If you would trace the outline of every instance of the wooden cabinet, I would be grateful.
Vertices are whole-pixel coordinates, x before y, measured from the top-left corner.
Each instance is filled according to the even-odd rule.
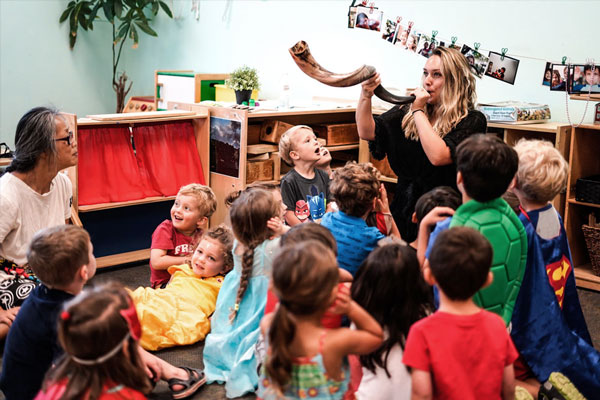
[[[576,278],[578,286],[600,291],[600,278],[591,271],[590,259],[581,226],[588,223],[588,217],[590,213],[600,214],[600,204],[585,203],[576,200],[575,191],[576,183],[578,179],[600,174],[600,125],[582,125],[573,128],[570,139],[569,166],[569,174],[567,186],[565,214],[564,218],[565,226],[571,249]]]
[[[156,196],[128,201],[98,203],[82,205],[79,200],[79,183],[86,178],[85,173],[77,166],[69,168],[68,173],[73,185],[74,192],[72,210],[73,222],[87,229],[92,239],[98,267],[104,267],[148,259],[152,233],[159,223],[171,217],[169,211],[175,196]],[[77,131],[83,127],[89,128],[121,125],[130,128],[147,124],[157,124],[175,121],[191,121],[195,137],[196,146],[202,165],[205,183],[209,185],[209,135],[208,116],[205,109],[196,108],[190,111],[150,112],[121,114],[95,115],[78,119],[73,115],[69,116],[77,138]],[[103,185],[103,182],[95,182],[96,185]],[[97,151],[104,151],[101,147]]]

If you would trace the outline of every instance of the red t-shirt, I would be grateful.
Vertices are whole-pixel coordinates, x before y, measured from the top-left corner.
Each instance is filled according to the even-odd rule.
[[[403,363],[411,367],[431,373],[434,399],[459,399],[464,400],[475,399],[501,399],[502,393],[503,372],[505,367],[514,363],[518,354],[507,331],[503,320],[498,315],[482,310],[474,315],[456,315],[438,311],[432,315],[415,323],[409,332],[403,356]]]
[[[187,236],[177,231],[173,226],[171,220],[165,220],[156,228],[152,235],[152,240],[151,249],[157,249],[166,250],[168,256],[184,256],[191,255],[194,250],[192,247],[193,236]],[[170,278],[170,275],[167,270],[161,270],[153,269],[150,262],[151,274],[151,286],[154,288],[159,287],[163,284],[168,282]]]
[[[123,385],[111,384],[108,383],[104,385],[103,392],[97,400],[113,400],[111,399],[120,400],[126,399],[133,400],[139,400],[146,399],[146,396],[138,391],[128,388]],[[63,380],[50,386],[45,392],[41,390],[34,399],[36,400],[57,400],[61,398],[66,389],[67,379],[63,379]]]

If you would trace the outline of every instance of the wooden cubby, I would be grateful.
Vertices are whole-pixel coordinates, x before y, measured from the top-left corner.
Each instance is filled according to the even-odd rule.
[[[157,225],[169,216],[169,210],[174,196],[156,196],[130,201],[80,205],[78,201],[78,180],[86,177],[79,174],[78,166],[73,166],[67,172],[73,184],[73,194],[72,217],[74,223],[85,228],[91,235],[97,257],[97,266],[100,268],[149,259],[151,236]],[[77,129],[83,126],[101,126],[121,124],[131,127],[149,123],[166,122],[181,120],[190,120],[193,124],[197,149],[201,161],[206,184],[210,184],[209,169],[209,134],[208,115],[205,109],[190,106],[190,111],[149,112],[118,114],[90,115],[86,118],[77,119],[75,115],[67,114],[77,138]]]
[[[588,215],[593,212],[600,213],[600,204],[585,203],[576,200],[575,189],[577,179],[600,174],[600,125],[582,125],[573,128],[570,141],[569,166],[569,174],[567,186],[565,216],[564,221],[571,250],[575,274],[578,286],[600,291],[600,277],[594,274],[591,269],[590,260],[581,226],[588,223]]]

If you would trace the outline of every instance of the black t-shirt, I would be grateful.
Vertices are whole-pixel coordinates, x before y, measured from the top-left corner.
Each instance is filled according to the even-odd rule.
[[[417,233],[417,226],[410,221],[417,200],[423,194],[436,187],[444,185],[456,188],[456,148],[465,138],[478,133],[486,133],[487,123],[485,116],[477,110],[472,110],[447,134],[442,138],[451,152],[452,164],[441,166],[434,166],[427,157],[419,140],[406,139],[402,126],[402,121],[410,106],[396,106],[380,116],[374,116],[375,122],[375,139],[369,142],[369,148],[374,159],[382,159],[387,156],[391,168],[398,177],[398,182],[394,198],[390,207],[395,219],[402,238],[408,242],[415,240]]]
[[[326,206],[329,202],[330,198],[329,189],[329,177],[325,171],[319,169],[315,169],[315,177],[312,179],[305,178],[292,168],[281,180],[281,191],[282,199],[288,210],[294,211],[296,216],[303,222],[307,217],[314,221],[320,220],[325,212]]]

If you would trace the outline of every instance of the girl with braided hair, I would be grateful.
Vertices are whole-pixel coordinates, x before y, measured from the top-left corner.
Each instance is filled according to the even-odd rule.
[[[267,356],[262,369],[258,396],[263,400],[278,399],[342,399],[348,391],[350,378],[347,354],[367,354],[378,348],[382,341],[383,333],[379,323],[351,298],[347,286],[338,287],[339,275],[336,259],[332,251],[313,239],[295,244],[285,246],[278,254],[273,263],[272,284],[279,301],[278,311],[266,316],[261,323],[261,329],[268,340]],[[356,329],[343,328],[327,329],[322,326],[321,319],[327,309],[333,312],[346,315],[355,324]]]
[[[225,383],[226,394],[228,398],[241,396],[249,392],[254,392],[258,384],[257,363],[254,350],[259,334],[260,321],[264,314],[273,256],[279,245],[279,238],[270,239],[276,234],[267,224],[272,218],[281,216],[281,205],[275,199],[272,193],[260,188],[243,191],[231,206],[230,217],[232,228],[235,238],[233,250],[234,258],[234,269],[225,278],[217,299],[216,308],[211,321],[211,332],[206,336],[203,358],[207,382],[216,382]]]

